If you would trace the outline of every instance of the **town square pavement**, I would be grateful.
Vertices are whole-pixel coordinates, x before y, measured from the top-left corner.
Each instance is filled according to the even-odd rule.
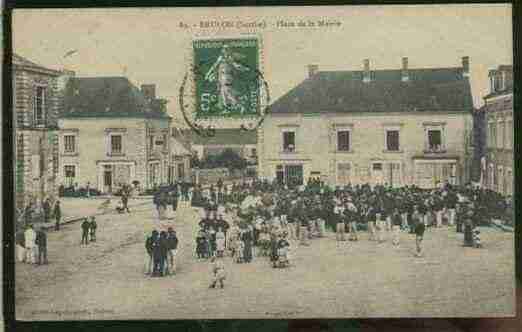
[[[174,219],[168,222],[177,231],[180,242],[177,275],[163,278],[151,278],[144,275],[146,254],[144,246],[145,237],[157,226],[154,207],[151,202],[134,206],[131,214],[110,214],[97,217],[97,242],[82,247],[80,223],[68,223],[58,232],[51,231],[48,235],[49,265],[35,266],[22,263],[16,263],[16,318],[22,320],[131,319],[236,318],[279,318],[394,317],[503,316],[514,311],[514,234],[491,229],[482,230],[483,249],[462,248],[462,235],[449,228],[429,229],[425,235],[425,257],[414,258],[415,240],[411,234],[402,233],[400,247],[393,247],[390,240],[382,244],[368,241],[367,234],[363,233],[359,242],[336,243],[334,233],[328,233],[326,238],[311,240],[309,247],[292,242],[293,265],[286,269],[273,269],[264,257],[255,258],[252,264],[236,264],[225,257],[227,276],[225,289],[209,290],[210,266],[208,262],[197,260],[194,255],[195,235],[201,212],[182,201]]]

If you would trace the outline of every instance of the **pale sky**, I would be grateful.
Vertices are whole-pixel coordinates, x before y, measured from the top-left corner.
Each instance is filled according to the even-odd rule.
[[[491,5],[468,4],[464,5],[307,7],[173,8],[164,9],[148,8],[106,9],[16,10],[13,15],[13,50],[18,54],[50,68],[75,70],[77,77],[96,76],[126,76],[138,86],[143,83],[156,83],[158,96],[169,99],[169,113],[176,116],[178,112],[177,92],[190,59],[192,40],[196,37],[230,37],[253,34],[261,37],[263,42],[263,70],[273,101],[292,88],[306,77],[308,64],[317,64],[320,70],[360,70],[364,59],[369,57],[372,69],[397,69],[401,67],[401,57],[408,56],[410,68],[445,67],[461,67],[461,56],[470,56],[471,77],[475,106],[480,106],[484,95],[489,92],[488,71],[502,64],[512,64],[512,37],[511,6],[502,4]],[[182,21],[192,26],[213,19],[220,20],[250,22],[265,22],[267,26],[263,29],[234,28],[210,29],[195,28],[185,29],[178,26]],[[325,19],[342,22],[340,27],[318,28],[278,28],[275,23],[279,20],[292,21]],[[65,53],[77,49],[75,54],[64,58]]]

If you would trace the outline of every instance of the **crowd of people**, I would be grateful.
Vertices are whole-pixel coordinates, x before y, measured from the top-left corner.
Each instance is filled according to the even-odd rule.
[[[300,245],[309,245],[309,240],[318,237],[323,237],[327,229],[334,231],[338,242],[360,240],[360,232],[366,232],[370,241],[381,243],[390,239],[393,246],[399,246],[402,231],[413,235],[416,241],[416,256],[422,256],[422,243],[426,229],[455,225],[456,232],[463,233],[463,245],[478,248],[482,246],[478,226],[488,224],[492,218],[502,217],[510,203],[494,191],[467,186],[455,186],[447,183],[435,189],[427,190],[414,186],[396,188],[384,185],[350,185],[331,188],[317,179],[312,179],[305,185],[291,188],[266,181],[226,185],[221,181],[204,189],[200,186],[195,186],[192,198],[192,205],[204,208],[205,216],[199,223],[200,228],[196,237],[196,256],[201,259],[220,257],[226,252],[239,263],[252,262],[254,250],[258,250],[258,256],[268,256],[272,264],[288,254],[290,240],[297,240]],[[223,220],[225,210],[232,222]],[[252,205],[245,208],[244,201],[253,201]]]

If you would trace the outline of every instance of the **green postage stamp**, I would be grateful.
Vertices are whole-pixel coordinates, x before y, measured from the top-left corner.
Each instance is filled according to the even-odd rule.
[[[230,39],[217,39],[197,40],[193,41],[196,96],[196,118],[221,117],[239,117],[256,116],[259,112],[259,44],[257,38],[232,38]]]

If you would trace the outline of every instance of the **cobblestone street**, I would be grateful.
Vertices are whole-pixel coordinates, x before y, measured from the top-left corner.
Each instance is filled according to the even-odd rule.
[[[171,222],[178,234],[180,241],[177,275],[163,278],[150,278],[144,275],[146,253],[144,246],[145,237],[154,227],[155,212],[151,203],[134,207],[131,214],[111,214],[98,217],[97,242],[80,247],[81,232],[79,223],[64,224],[62,231],[48,233],[49,266],[38,266],[16,263],[16,305],[18,319],[52,320],[57,319],[130,319],[235,318],[370,317],[388,317],[505,316],[514,312],[514,251],[513,234],[492,229],[482,230],[483,249],[461,248],[462,238],[454,230],[445,228],[428,230],[425,236],[425,258],[414,258],[415,241],[413,235],[402,233],[400,247],[393,247],[390,240],[383,244],[367,241],[367,234],[363,233],[359,242],[337,244],[333,233],[328,233],[326,238],[312,240],[310,246],[304,247],[292,242],[293,266],[287,269],[272,269],[264,257],[256,257],[252,264],[236,264],[226,257],[227,279],[225,289],[209,290],[210,267],[208,262],[198,261],[194,254],[194,239],[201,212],[180,202],[175,221]]]

